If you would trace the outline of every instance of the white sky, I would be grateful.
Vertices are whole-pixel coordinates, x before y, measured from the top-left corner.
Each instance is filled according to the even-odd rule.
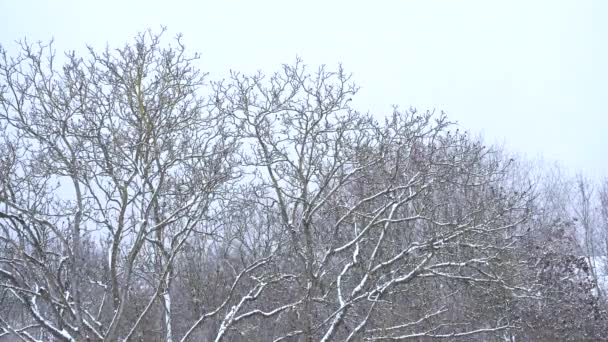
[[[32,40],[47,40],[54,36],[57,51],[71,50],[82,51],[86,43],[98,46],[122,44],[144,29],[168,26],[170,36],[181,31],[189,48],[202,53],[201,67],[211,73],[211,78],[221,78],[228,70],[273,72],[283,63],[293,62],[298,54],[311,66],[326,64],[334,68],[340,61],[362,88],[353,104],[362,111],[369,110],[379,117],[389,113],[393,104],[446,111],[450,118],[475,133],[482,133],[489,142],[504,142],[512,151],[525,153],[533,158],[542,154],[545,160],[560,161],[572,171],[582,171],[593,177],[608,175],[608,86],[608,1],[509,0],[447,1],[199,1],[65,1],[0,0],[0,43],[12,51],[13,41],[26,36]]]

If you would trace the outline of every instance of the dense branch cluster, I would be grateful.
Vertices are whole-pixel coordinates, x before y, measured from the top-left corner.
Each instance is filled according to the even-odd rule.
[[[343,69],[310,71],[299,61],[270,76],[232,73],[227,80],[209,83],[179,39],[166,48],[160,36],[147,31],[120,49],[92,50],[86,58],[66,53],[65,64],[57,66],[52,46],[21,43],[21,53],[13,57],[0,51],[0,340],[43,341],[350,341],[450,339],[466,341],[573,340],[599,341],[608,326],[599,263],[608,247],[590,237],[608,233],[608,185],[599,190],[599,210],[581,177],[576,200],[550,193],[559,183],[542,178],[500,149],[487,146],[457,129],[443,114],[397,109],[383,120],[355,111],[349,103],[358,90]],[[577,208],[573,222],[570,204]]]

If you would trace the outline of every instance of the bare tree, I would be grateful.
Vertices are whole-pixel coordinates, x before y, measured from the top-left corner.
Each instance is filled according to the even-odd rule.
[[[162,303],[164,315],[164,341],[173,340],[171,293],[174,263],[185,243],[194,234],[207,234],[206,216],[222,188],[233,176],[233,154],[235,143],[221,117],[213,114],[197,92],[203,84],[203,74],[192,65],[194,58],[187,55],[179,37],[172,48],[160,47],[160,36],[148,31],[137,36],[133,45],[99,53],[91,49],[87,60],[67,53],[65,65],[57,69],[52,45],[21,43],[21,54],[12,58],[2,49],[0,64],[0,121],[3,126],[3,159],[0,195],[4,251],[1,265],[1,286],[22,304],[30,316],[26,324],[38,326],[58,340],[94,340],[115,341],[120,337],[128,339],[136,334],[142,321],[155,303]],[[104,256],[95,269],[88,268],[84,245],[98,240],[97,253]],[[23,340],[35,340],[33,333],[2,318],[2,326]],[[136,292],[146,304],[136,310],[132,301]],[[135,315],[127,319],[126,312]]]
[[[586,258],[596,288],[600,297],[602,296],[602,290],[598,285],[598,273],[596,269],[596,260],[598,256],[598,250],[601,249],[600,229],[596,221],[596,211],[594,207],[594,190],[589,180],[585,179],[580,173],[576,179],[576,200],[573,201],[574,207],[575,218],[579,223],[583,236],[583,245]]]
[[[499,287],[515,293],[526,290],[503,276],[498,266],[500,253],[514,241],[517,226],[525,221],[530,193],[523,189],[502,189],[501,181],[508,172],[510,161],[463,134],[446,130],[450,125],[444,116],[397,110],[383,125],[351,109],[348,104],[357,89],[349,83],[349,76],[341,70],[329,72],[322,68],[310,75],[299,62],[266,79],[260,74],[250,77],[235,73],[231,82],[217,83],[218,102],[226,116],[234,117],[249,144],[247,165],[252,181],[267,189],[264,199],[280,212],[280,230],[287,232],[293,270],[298,270],[293,309],[301,325],[284,336],[301,335],[304,340],[379,339],[461,336],[500,331],[513,326],[507,321],[477,328],[469,322],[442,322],[448,310],[437,303],[431,307],[420,306],[406,309],[411,316],[404,322],[399,309],[408,297],[434,282],[441,284],[462,283]]]

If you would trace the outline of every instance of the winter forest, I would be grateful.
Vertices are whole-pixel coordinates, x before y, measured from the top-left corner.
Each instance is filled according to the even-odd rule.
[[[474,137],[440,111],[395,107],[392,113],[367,113],[350,105],[358,90],[349,71],[307,65],[299,59],[267,74],[231,73],[227,79],[212,79],[199,67],[197,54],[162,32],[146,31],[124,44],[83,54],[56,52],[51,44],[22,41],[16,54],[0,48],[0,341],[437,341],[600,341],[608,339],[608,179],[593,179],[523,157]]]

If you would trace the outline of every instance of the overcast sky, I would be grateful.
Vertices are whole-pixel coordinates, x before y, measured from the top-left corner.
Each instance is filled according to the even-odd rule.
[[[450,117],[475,134],[482,133],[489,142],[504,142],[510,150],[536,157],[542,154],[545,160],[561,162],[572,171],[582,171],[594,177],[608,174],[608,1],[560,1],[556,0],[464,1],[253,1],[64,1],[0,0],[0,43],[10,50],[14,49],[13,41],[26,36],[32,40],[47,40],[54,36],[57,51],[71,50],[82,51],[87,43],[96,46],[123,44],[141,30],[167,26],[171,35],[181,31],[189,48],[202,53],[201,67],[210,72],[212,78],[223,77],[230,69],[248,72],[261,70],[269,73],[301,56],[308,65],[326,64],[334,68],[340,61],[362,88],[354,103],[358,109],[371,112],[380,117],[390,112],[393,104],[446,111]]]

